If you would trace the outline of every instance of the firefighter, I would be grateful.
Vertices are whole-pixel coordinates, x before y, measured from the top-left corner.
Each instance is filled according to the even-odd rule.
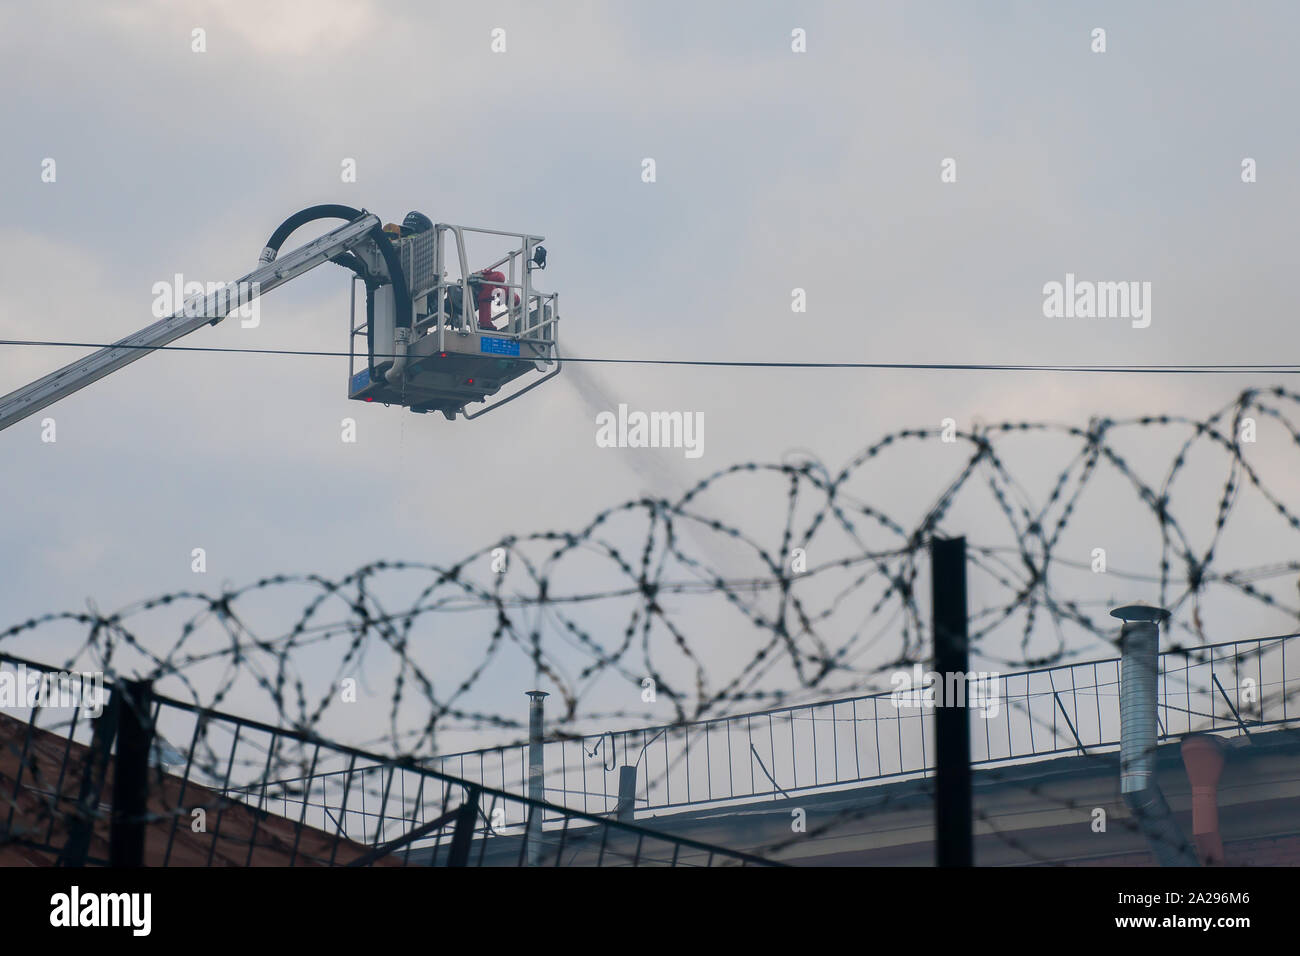
[[[498,271],[480,270],[470,276],[469,283],[473,292],[478,312],[478,325],[480,330],[497,331],[492,321],[492,307],[494,292],[499,288],[504,290],[506,278],[504,274]],[[520,303],[519,296],[516,292],[514,299],[516,308]]]
[[[390,223],[383,225],[383,231],[393,240],[401,239],[431,230],[433,226],[432,221],[425,215],[416,211],[411,211],[406,214],[401,224]]]

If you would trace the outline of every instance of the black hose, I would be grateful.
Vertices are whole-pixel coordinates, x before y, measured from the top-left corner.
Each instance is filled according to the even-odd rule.
[[[373,380],[376,373],[374,358],[374,292],[378,285],[372,280],[366,280],[366,330],[368,365]]]
[[[339,204],[322,204],[303,209],[286,219],[275,231],[265,246],[277,255],[282,244],[294,230],[311,221],[326,218],[336,218],[351,222],[363,216],[364,212],[351,207]]]
[[[364,262],[352,252],[344,252],[330,259],[330,261],[334,263],[349,269],[358,277],[364,280],[368,280],[371,278]]]
[[[273,233],[268,241],[262,255],[262,261],[267,262],[273,261],[281,246],[292,232],[309,222],[321,219],[336,218],[351,222],[365,215],[364,211],[340,204],[322,204],[304,209],[287,218]],[[409,289],[399,260],[381,226],[376,225],[369,234],[376,243],[385,260],[394,290],[396,305],[396,326],[410,329],[412,324],[413,310]]]

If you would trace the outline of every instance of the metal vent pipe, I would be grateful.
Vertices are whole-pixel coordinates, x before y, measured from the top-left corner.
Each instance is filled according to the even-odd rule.
[[[1136,604],[1113,609],[1110,614],[1124,622],[1120,636],[1121,652],[1120,696],[1121,738],[1120,761],[1121,794],[1161,866],[1198,866],[1194,847],[1184,838],[1155,778],[1157,735],[1157,680],[1160,622],[1168,618],[1169,612],[1161,608]]]

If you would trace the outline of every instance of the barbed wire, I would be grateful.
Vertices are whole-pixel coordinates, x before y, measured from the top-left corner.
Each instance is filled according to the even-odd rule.
[[[812,699],[846,687],[860,692],[882,673],[925,657],[928,631],[917,589],[927,573],[927,545],[977,487],[988,493],[980,519],[1001,518],[986,544],[968,533],[973,593],[993,595],[970,613],[971,646],[992,663],[1042,667],[1113,642],[1116,622],[1096,613],[1109,602],[1064,596],[1058,575],[1088,567],[1062,540],[1102,476],[1118,477],[1148,514],[1161,548],[1154,575],[1112,570],[1091,577],[1155,588],[1154,599],[1175,613],[1170,627],[1190,646],[1208,642],[1202,609],[1210,591],[1224,591],[1298,621],[1300,608],[1268,589],[1267,582],[1300,573],[1300,560],[1253,567],[1221,567],[1220,548],[1245,487],[1292,530],[1300,529],[1299,506],[1282,497],[1292,469],[1276,443],[1241,441],[1247,417],[1280,424],[1290,448],[1300,447],[1296,393],[1277,388],[1246,391],[1205,420],[1169,415],[1093,420],[1085,427],[1028,422],[896,431],[866,448],[834,474],[816,460],[736,464],[708,476],[676,500],[643,496],[600,511],[582,528],[506,537],[449,565],[406,561],[375,561],[337,579],[317,574],[271,576],[215,594],[180,590],[105,613],[95,608],[42,615],[0,630],[0,649],[26,635],[70,624],[79,634],[64,664],[160,681],[199,706],[217,708],[260,689],[256,705],[282,726],[312,730],[341,708],[340,681],[374,672],[391,682],[385,729],[367,740],[398,754],[430,754],[438,725],[519,730],[524,722],[491,699],[493,671],[528,672],[560,701],[548,718],[557,730],[617,718],[664,721],[658,701],[668,701],[678,722],[727,712],[746,702]],[[959,454],[954,473],[919,515],[889,514],[858,487],[865,472],[895,449],[938,443]],[[1202,448],[1217,452],[1226,475],[1220,490],[1187,504],[1214,511],[1208,542],[1197,546],[1189,517],[1174,515],[1173,488]],[[1025,434],[1072,445],[1040,504],[1008,465],[1000,443]],[[1151,478],[1119,446],[1120,438],[1142,428],[1173,435],[1178,445]],[[268,626],[268,601],[280,608],[302,587],[310,594],[286,626]],[[454,681],[445,680],[449,654],[468,660]],[[785,486],[781,499],[752,484],[767,477]],[[639,707],[644,686],[653,686],[656,707]],[[1014,629],[1020,640],[1008,650],[1006,636]],[[767,522],[773,534],[744,527]]]
[[[733,712],[750,701],[789,703],[871,692],[878,676],[928,657],[928,622],[922,608],[929,542],[936,534],[965,533],[975,604],[969,616],[972,649],[993,665],[1041,667],[1111,647],[1118,627],[1102,613],[1116,597],[1082,594],[1102,579],[1142,591],[1173,612],[1168,631],[1189,660],[1207,643],[1205,611],[1210,594],[1232,596],[1290,623],[1300,610],[1269,585],[1300,573],[1300,560],[1225,567],[1227,532],[1247,490],[1291,531],[1300,530],[1299,505],[1283,497],[1296,463],[1284,454],[1300,446],[1300,395],[1277,388],[1247,391],[1206,419],[1170,416],[1091,420],[1086,427],[1028,422],[896,431],[868,446],[834,474],[815,458],[732,465],[703,479],[676,500],[642,496],[599,511],[580,529],[509,536],[450,564],[379,560],[336,579],[319,574],[275,575],[220,592],[176,591],[103,613],[95,607],[36,616],[0,632],[0,648],[63,630],[64,668],[101,670],[109,680],[143,676],[201,709],[259,708],[270,724],[328,738],[330,733],[406,760],[436,753],[436,731],[518,733],[525,724],[501,699],[500,674],[532,679],[560,699],[548,722],[553,738],[618,721],[665,724],[659,698],[673,708],[668,726]],[[1117,513],[1118,487],[1149,516],[1148,528],[1107,529],[1108,535],[1149,533],[1161,542],[1154,573],[1099,567],[1064,537],[1090,506]],[[236,748],[197,731],[187,757],[196,778],[254,788],[296,772],[309,777],[307,746]],[[1011,441],[1027,434],[1036,442],[1065,460],[1037,497],[1009,464]],[[939,489],[917,509],[921,481],[889,454],[938,444],[959,457],[945,478],[931,466],[924,475]],[[329,722],[345,713],[341,685],[350,678],[368,689],[372,674],[380,679],[385,720]],[[894,464],[910,503],[891,513],[867,472]],[[1201,469],[1218,468],[1222,480],[1183,491],[1194,458]],[[821,823],[825,834],[862,816],[858,806]],[[1198,545],[1192,515],[1209,511],[1214,519]],[[1283,441],[1258,439],[1260,421],[1280,427]],[[1121,443],[1136,431],[1145,456],[1126,454]],[[1161,458],[1153,432],[1174,443],[1172,457]],[[1041,785],[1011,779],[1011,783],[1047,800]],[[649,685],[651,707],[618,705],[630,695],[640,704]],[[461,671],[448,681],[447,658],[460,656]]]

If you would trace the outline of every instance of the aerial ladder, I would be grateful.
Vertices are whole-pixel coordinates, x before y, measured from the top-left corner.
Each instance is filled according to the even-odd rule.
[[[349,348],[349,399],[406,407],[415,412],[440,411],[449,420],[478,418],[559,374],[557,293],[543,293],[533,287],[532,274],[547,265],[543,237],[432,222],[418,212],[409,214],[401,226],[383,225],[377,215],[338,204],[306,208],[280,224],[261,252],[257,267],[237,280],[188,297],[175,313],[0,398],[0,431],[150,353],[206,325],[215,325],[256,298],[329,261],[353,271]],[[281,257],[280,246],[302,225],[321,219],[342,219],[345,223]],[[501,255],[471,273],[466,246],[469,237],[488,237]],[[539,378],[477,410],[466,410],[531,372],[543,373]],[[364,315],[357,317],[357,284],[365,288]]]

